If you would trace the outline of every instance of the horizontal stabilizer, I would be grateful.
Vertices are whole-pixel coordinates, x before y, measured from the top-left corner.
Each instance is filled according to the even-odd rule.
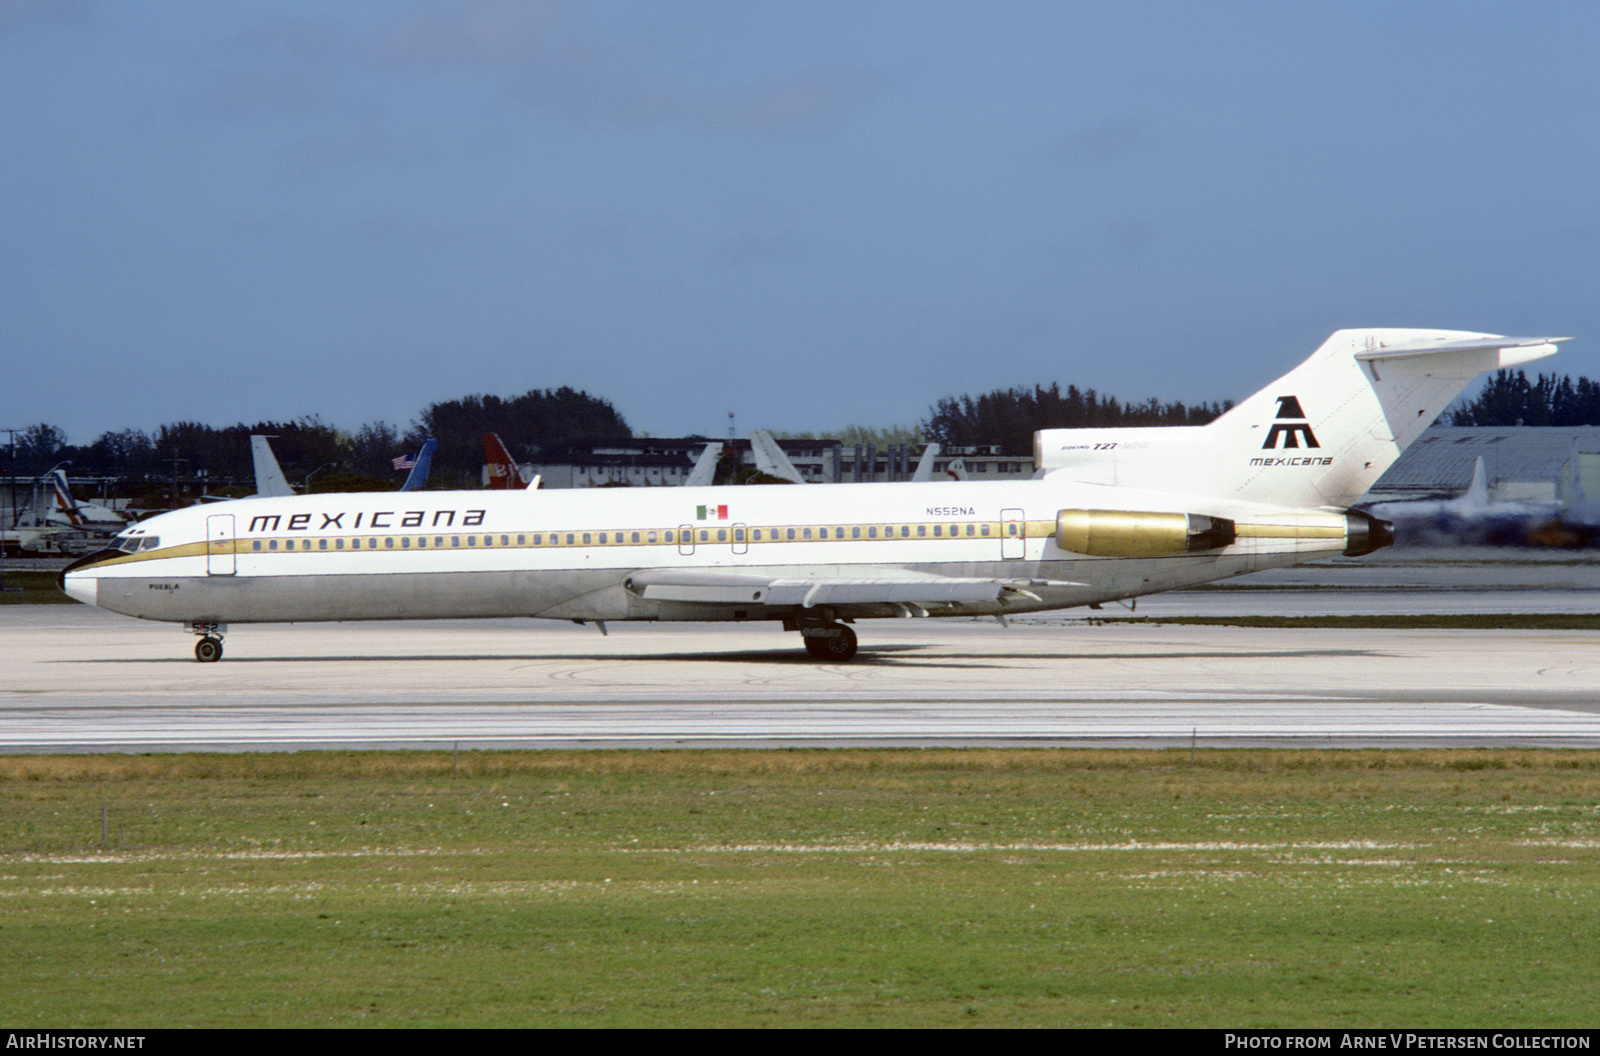
[[[1513,338],[1509,337],[1474,337],[1469,339],[1434,341],[1415,341],[1384,345],[1356,352],[1354,357],[1360,361],[1376,361],[1433,355],[1442,353],[1487,350],[1527,349],[1530,353],[1519,357],[1517,353],[1502,357],[1499,366],[1506,367],[1540,358],[1556,351],[1551,345],[1571,339],[1566,337]]]

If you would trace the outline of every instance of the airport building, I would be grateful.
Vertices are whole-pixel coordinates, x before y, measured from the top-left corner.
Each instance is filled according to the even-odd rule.
[[[1386,472],[1364,498],[1367,503],[1457,496],[1468,490],[1478,458],[1483,460],[1490,503],[1572,503],[1583,498],[1600,498],[1600,427],[1434,427],[1426,431]]]
[[[635,438],[574,441],[547,447],[536,461],[521,465],[525,476],[539,475],[544,488],[578,488],[608,486],[675,486],[684,484],[707,443],[723,443],[724,458],[737,458],[741,466],[753,469],[758,465],[751,442],[745,438],[716,441],[693,437],[689,438]],[[834,439],[778,439],[776,443],[806,483],[892,482],[910,480],[924,451],[924,444],[846,445]],[[997,446],[964,448],[940,452],[933,465],[933,479],[953,479],[951,473],[968,480],[1027,479],[1033,475],[1032,459],[1002,456]]]

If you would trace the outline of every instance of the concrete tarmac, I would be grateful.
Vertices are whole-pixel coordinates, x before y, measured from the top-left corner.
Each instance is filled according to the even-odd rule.
[[[0,752],[278,750],[339,747],[413,748],[949,745],[1218,746],[1600,746],[1600,632],[1341,630],[1093,624],[1077,613],[1011,621],[889,620],[858,623],[863,653],[849,665],[818,664],[775,625],[610,625],[610,636],[569,624],[522,620],[239,626],[231,631],[221,663],[196,663],[190,636],[174,625],[150,624],[79,606],[11,606],[0,609]],[[1138,613],[1267,599],[1259,611],[1282,612],[1290,597],[1381,601],[1382,592],[1297,590],[1198,592],[1149,598]]]

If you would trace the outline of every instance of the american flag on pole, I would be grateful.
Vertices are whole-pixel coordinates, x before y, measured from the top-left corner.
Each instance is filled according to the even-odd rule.
[[[396,457],[392,460],[393,469],[397,471],[404,470],[409,470],[415,467],[416,463],[415,455],[403,455]]]

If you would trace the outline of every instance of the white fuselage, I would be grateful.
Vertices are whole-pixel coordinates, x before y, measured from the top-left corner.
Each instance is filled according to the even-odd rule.
[[[662,599],[633,582],[652,573],[878,583],[916,576],[1015,582],[1022,587],[1004,597],[906,605],[865,599],[831,606],[830,618],[1013,613],[1131,597],[1341,552],[1348,544],[1342,515],[1045,480],[1023,482],[766,486],[709,488],[373,493],[247,499],[176,511],[148,520],[123,535],[125,552],[102,551],[65,572],[62,587],[81,601],[141,618],[189,622],[241,623],[275,621],[531,616],[570,619],[784,619],[806,614],[800,603],[735,602],[726,590],[681,588]],[[1058,546],[1057,514],[1068,509],[1185,513],[1234,518],[1240,538],[1212,551],[1152,556],[1091,556]]]
[[[215,661],[223,624],[276,621],[528,616],[582,620],[782,620],[817,658],[848,660],[857,650],[851,620],[895,616],[1001,615],[1129,598],[1339,553],[1362,554],[1393,542],[1392,525],[1349,510],[1406,446],[1475,376],[1551,355],[1556,340],[1437,330],[1339,330],[1304,362],[1203,428],[1040,431],[1034,442],[1042,475],[1033,481],[387,493],[256,498],[176,511],[124,530],[114,548],[88,556],[62,572],[61,587],[78,600],[142,618],[183,622],[202,635],[196,658]]]

